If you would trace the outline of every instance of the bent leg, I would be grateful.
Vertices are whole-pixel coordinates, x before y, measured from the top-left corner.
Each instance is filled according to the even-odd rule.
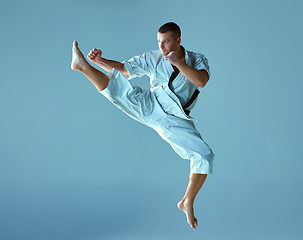
[[[212,169],[214,154],[208,145],[202,138],[200,134],[196,129],[193,122],[169,115],[167,115],[167,118],[161,120],[159,128],[154,128],[164,140],[168,142],[177,154],[184,159],[190,160],[190,172],[188,185],[184,197],[176,206],[185,213],[189,225],[194,229],[199,225],[194,215],[194,210],[193,205],[197,194],[203,185],[208,174],[212,173]]]
[[[100,91],[104,89],[108,86],[109,80],[109,76],[94,68],[86,61],[82,53],[78,48],[78,44],[75,40],[73,43],[72,54],[72,58],[71,69],[73,70],[77,70],[81,72],[93,83],[96,88]]]
[[[181,158],[190,160],[190,173],[201,174],[210,174],[212,173],[214,154],[211,149],[201,136],[199,132],[195,127],[194,123],[191,121],[183,119],[167,114],[167,117],[161,120],[158,127],[154,128],[158,133],[165,141],[169,143],[174,150]]]

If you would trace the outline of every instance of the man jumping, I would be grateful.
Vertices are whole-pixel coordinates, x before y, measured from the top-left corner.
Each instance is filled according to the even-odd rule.
[[[204,87],[209,80],[210,74],[207,58],[202,54],[188,51],[181,44],[181,30],[177,24],[170,22],[159,27],[157,35],[159,50],[144,53],[139,56],[135,56],[127,61],[119,62],[103,58],[101,49],[94,49],[89,52],[87,58],[109,73],[105,74],[91,66],[87,61],[79,49],[77,41],[73,41],[71,69],[80,71],[92,82],[99,92],[130,117],[153,129],[167,142],[181,158],[190,160],[190,172],[188,185],[184,197],[177,204],[178,208],[186,214],[188,224],[194,229],[198,226],[198,222],[194,215],[193,207],[195,198],[202,186],[208,174],[212,174],[214,153],[201,136],[194,124],[195,119],[188,115],[196,103],[200,88]],[[150,89],[144,89],[130,84],[129,80],[144,75],[150,76]]]

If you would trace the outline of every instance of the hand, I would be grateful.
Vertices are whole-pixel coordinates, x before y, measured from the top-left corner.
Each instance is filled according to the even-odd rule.
[[[165,58],[173,65],[177,67],[179,66],[177,65],[186,64],[185,59],[185,57],[177,56],[175,52],[176,51],[171,51]]]
[[[99,49],[93,48],[95,49],[93,49],[88,53],[87,58],[92,62],[97,63],[101,61],[102,51]]]

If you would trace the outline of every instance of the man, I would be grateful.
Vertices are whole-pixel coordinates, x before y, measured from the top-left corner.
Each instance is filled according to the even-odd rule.
[[[181,30],[177,24],[169,22],[159,28],[157,35],[159,50],[144,53],[140,56],[136,56],[125,62],[119,62],[102,58],[102,50],[93,48],[87,56],[90,61],[95,63],[107,71],[107,75],[92,67],[85,59],[78,47],[78,43],[74,40],[71,68],[82,72],[95,86],[99,92],[130,117],[154,129],[164,140],[168,142],[179,156],[190,161],[190,169],[189,182],[183,199],[177,203],[178,208],[184,212],[191,227],[195,229],[199,225],[195,217],[193,206],[195,198],[202,186],[208,174],[212,173],[214,154],[195,127],[193,118],[189,116],[190,111],[196,103],[199,92],[199,88],[203,88],[209,80],[210,73],[207,58],[202,54],[187,51],[181,44]],[[148,74],[151,79],[151,89],[142,89],[136,86],[132,86],[128,80]]]

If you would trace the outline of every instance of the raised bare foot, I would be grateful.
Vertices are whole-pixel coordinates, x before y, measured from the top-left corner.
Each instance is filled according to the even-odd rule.
[[[191,204],[185,201],[186,200],[181,200],[177,205],[180,210],[182,210],[185,214],[187,218],[187,221],[192,228],[194,229],[198,226],[198,222],[194,215],[194,213],[193,204]]]
[[[81,51],[79,50],[77,41],[74,41],[73,43],[72,52],[72,56],[71,69],[73,70],[77,70],[81,71],[90,64],[86,61]]]

